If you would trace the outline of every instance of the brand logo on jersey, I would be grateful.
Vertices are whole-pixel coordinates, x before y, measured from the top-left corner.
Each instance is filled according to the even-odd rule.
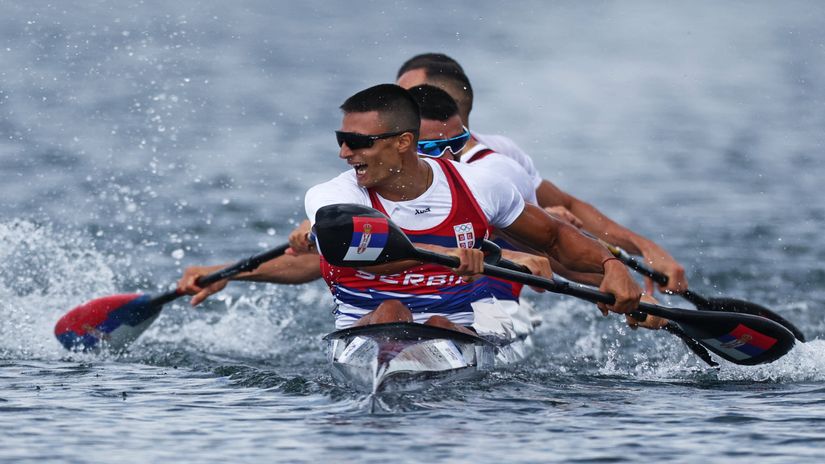
[[[431,211],[431,209],[432,208],[428,207],[427,208],[419,210],[420,209],[415,209],[415,215],[417,215],[427,213]]]
[[[454,228],[455,235],[458,247],[463,248],[473,248],[475,244],[475,238],[472,223],[463,223],[465,224],[455,225]]]
[[[353,229],[353,233],[349,248],[343,259],[346,261],[374,261],[381,255],[387,242],[388,236],[388,224],[386,218],[364,217],[352,217]]]

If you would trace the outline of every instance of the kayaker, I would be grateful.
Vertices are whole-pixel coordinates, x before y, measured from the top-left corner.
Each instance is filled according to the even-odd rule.
[[[407,89],[418,104],[421,114],[421,125],[417,147],[419,156],[448,159],[490,170],[503,182],[509,182],[515,186],[526,203],[536,205],[537,201],[530,177],[523,167],[513,160],[490,149],[471,137],[469,131],[463,123],[456,103],[448,93],[440,88],[426,84]],[[493,287],[494,295],[500,300],[509,314],[517,315],[521,309],[518,305],[521,286],[508,283],[506,287]],[[564,268],[560,263],[552,262],[554,272],[572,280],[598,286],[602,275],[574,273]],[[513,260],[515,251],[518,247],[500,236],[497,241],[504,249],[504,257]],[[641,326],[652,329],[658,329],[668,322],[663,319],[649,316]],[[634,328],[637,321],[628,317],[628,323]],[[656,302],[648,297],[648,302]]]
[[[486,135],[471,131],[472,139],[484,144],[493,150],[518,162],[532,178],[538,203],[548,211],[606,241],[623,248],[632,254],[641,254],[652,267],[668,276],[668,285],[660,286],[658,290],[669,293],[681,293],[689,287],[683,267],[665,250],[654,242],[616,223],[593,206],[562,190],[548,180],[541,178],[529,156],[509,138],[498,135]],[[442,88],[456,101],[464,126],[470,127],[469,119],[473,104],[474,94],[472,86],[462,67],[449,56],[438,53],[429,53],[413,56],[398,69],[396,83],[408,89],[421,84],[429,84]],[[646,278],[647,294],[653,294],[653,281]]]
[[[514,160],[492,150],[472,137],[462,120],[455,100],[445,91],[438,87],[426,84],[407,89],[418,104],[421,112],[421,126],[417,148],[419,156],[446,159],[481,167],[494,171],[500,180],[514,185],[525,202],[536,205],[538,204],[531,178],[524,168]],[[602,275],[574,275],[565,271],[558,263],[553,263],[554,272],[582,283],[598,285]],[[499,237],[496,241],[507,250],[516,250],[516,246]]]
[[[544,221],[543,226],[555,234],[560,234],[572,243],[579,243],[591,256],[590,261],[579,261],[576,250],[562,250],[557,248],[550,256],[555,256],[561,252],[565,253],[566,258],[574,260],[574,267],[585,267],[581,272],[602,274],[605,268],[617,268],[612,271],[615,276],[612,280],[605,280],[602,284],[602,289],[608,290],[614,287],[625,296],[615,309],[619,312],[626,312],[630,308],[635,307],[634,298],[638,298],[638,287],[629,277],[625,269],[603,249],[597,246],[593,249],[593,242],[580,236],[574,229],[551,219],[538,208],[527,214],[528,220],[538,212],[539,222]],[[318,256],[308,253],[298,255],[286,256],[266,263],[253,272],[239,275],[234,279],[282,283],[300,283],[314,279],[318,272]],[[226,284],[225,280],[206,288],[201,288],[194,284],[197,278],[215,270],[218,266],[194,266],[186,269],[178,284],[178,288],[181,292],[194,295],[191,304],[198,304],[210,295],[221,290]],[[330,197],[340,201],[347,198],[343,193],[348,191],[363,200],[370,198],[355,171],[350,171],[341,175],[337,179],[348,180],[349,184],[332,187]],[[511,207],[524,208],[522,199],[513,186],[502,186],[498,177],[493,177],[494,182],[484,192],[489,196],[483,204],[492,203],[487,209],[501,207],[497,201],[501,200],[496,192],[513,194]],[[455,274],[464,276],[477,274],[481,269],[481,254],[476,250],[460,249],[440,250],[467,260]],[[469,304],[448,305],[447,313],[439,313],[432,323],[439,325],[454,328],[448,313],[458,308],[458,313],[452,314],[452,318],[458,321],[460,325],[472,323],[472,308]],[[415,208],[414,221],[405,225],[403,217],[400,226],[409,225],[409,229],[420,228],[419,224],[428,216],[430,221],[442,219],[450,210],[444,211],[444,198],[441,198],[442,204],[438,206],[421,205]],[[388,300],[377,315],[372,313],[358,323],[365,323],[392,320],[398,320],[399,314],[412,317],[405,307],[399,306],[396,300]],[[418,184],[432,182],[432,179],[407,179],[410,173],[404,172],[386,171],[391,177],[382,180],[382,186],[390,190],[386,200],[391,201],[395,198],[392,194],[393,185],[405,185],[409,189]],[[336,326],[342,328],[354,323],[373,309],[355,308],[339,300],[339,308]],[[516,258],[516,261],[527,266],[535,275],[551,276],[551,271],[546,262],[533,256]],[[420,122],[418,115],[418,109],[409,93],[394,85],[385,85],[380,87],[399,98],[413,103],[411,107],[414,112],[414,125],[416,131]],[[442,197],[449,194],[449,183],[441,168],[435,167],[439,171],[426,167],[431,163],[423,162],[423,165],[415,165],[420,169],[426,169],[430,176],[437,172],[441,191]],[[366,152],[366,157],[376,150],[372,146],[352,151],[342,138],[340,156],[349,161],[354,157]],[[373,116],[372,126],[365,126],[372,131],[362,134],[380,134],[383,132],[375,132],[375,126],[383,125],[378,119],[378,111],[358,112],[349,112],[345,111],[345,122],[365,113]],[[308,247],[303,233],[292,233],[289,241],[296,250],[307,251]],[[398,152],[394,155],[408,165],[412,165],[410,156],[417,160],[415,144],[412,144],[402,152]],[[487,299],[492,295],[484,288],[488,282],[480,282],[471,287],[480,301]],[[370,166],[368,163],[361,167],[365,176],[376,170],[380,173],[387,170],[382,168],[380,162]],[[348,289],[328,280],[336,296],[345,295]],[[470,191],[466,189],[464,197],[458,203],[477,204]],[[382,146],[388,138],[404,138],[400,132],[397,136],[373,140],[372,145]],[[431,296],[442,292],[442,287],[431,287],[425,289]],[[533,224],[526,227],[530,232],[543,224]],[[309,210],[310,198],[308,194],[308,215],[314,218],[314,211]],[[593,265],[594,255],[601,258],[597,267]],[[451,285],[459,283],[456,277],[448,278]],[[394,192],[398,195],[405,196],[408,192]],[[495,226],[504,226],[507,221],[500,224],[493,222]],[[362,202],[373,207],[372,201]],[[477,235],[473,232],[474,237],[484,237],[482,233]],[[350,202],[356,202],[357,198],[349,198]],[[360,140],[372,140],[366,136]],[[350,270],[338,270],[344,274]],[[471,284],[465,278],[463,284]],[[458,171],[468,167],[459,166]],[[450,205],[451,199],[447,198],[447,204]],[[370,303],[376,304],[374,297]],[[437,215],[441,207],[441,216]],[[491,218],[484,217],[485,222]],[[509,211],[511,216],[516,213]],[[328,271],[325,277],[330,277]],[[453,162],[446,165],[451,167]],[[412,139],[412,132],[408,138]],[[388,151],[385,146],[383,152]],[[564,229],[560,233],[557,229]],[[321,266],[324,270],[323,260]],[[602,310],[607,311],[603,305]]]
[[[419,159],[416,150],[420,120],[418,106],[407,91],[393,84],[381,84],[355,94],[340,107],[344,113],[341,130],[336,132],[342,158],[353,168],[333,179],[311,188],[305,198],[307,216],[312,220],[320,207],[332,204],[355,203],[373,207],[386,214],[418,244],[459,258],[462,266],[452,271],[442,267],[411,262],[394,263],[363,269],[342,268],[330,265],[321,257],[322,275],[330,286],[337,303],[336,326],[340,328],[351,325],[413,320],[456,329],[472,323],[472,302],[490,300],[486,278],[474,279],[481,270],[483,254],[477,247],[492,225],[523,243],[552,257],[576,272],[602,274],[600,290],[616,295],[616,303],[609,307],[600,304],[601,310],[627,313],[638,304],[642,292],[624,266],[596,242],[583,236],[573,227],[552,217],[536,206],[525,203],[514,186],[501,180],[491,172],[450,161]],[[536,274],[549,276],[551,270],[547,267],[531,269]]]

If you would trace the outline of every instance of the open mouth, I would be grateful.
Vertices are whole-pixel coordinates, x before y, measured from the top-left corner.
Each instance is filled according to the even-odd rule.
[[[361,175],[365,174],[367,169],[367,165],[366,164],[358,163],[359,164],[354,164],[353,167],[355,170],[357,175]]]

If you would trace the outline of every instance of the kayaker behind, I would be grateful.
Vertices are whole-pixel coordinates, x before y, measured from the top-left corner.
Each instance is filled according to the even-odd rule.
[[[482,134],[471,130],[472,138],[486,145],[493,150],[518,162],[530,174],[539,205],[560,218],[634,254],[640,254],[650,266],[668,276],[668,284],[659,286],[660,292],[679,293],[689,289],[684,269],[664,248],[614,221],[590,204],[564,191],[548,180],[542,178],[536,169],[530,156],[513,141],[505,136]],[[473,107],[474,91],[469,79],[460,64],[450,57],[440,53],[425,53],[410,58],[398,70],[395,82],[408,89],[421,84],[429,84],[443,89],[456,101],[464,126],[470,128],[469,118]],[[647,293],[653,295],[653,281],[646,278]]]

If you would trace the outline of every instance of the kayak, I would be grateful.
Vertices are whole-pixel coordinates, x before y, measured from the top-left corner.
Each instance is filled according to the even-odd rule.
[[[323,338],[329,342],[328,351],[333,376],[338,382],[351,386],[364,393],[375,393],[417,390],[425,387],[472,377],[485,370],[491,369],[495,364],[495,344],[479,337],[442,328],[413,323],[401,322],[353,327],[331,333]]]
[[[506,340],[496,339],[492,340],[447,329],[415,323],[400,322],[347,328],[330,333],[324,337],[328,344],[328,357],[331,364],[331,372],[336,381],[353,387],[359,391],[372,394],[418,390],[432,386],[474,377],[499,365],[506,364],[523,359],[529,351],[531,341],[528,336]]]

